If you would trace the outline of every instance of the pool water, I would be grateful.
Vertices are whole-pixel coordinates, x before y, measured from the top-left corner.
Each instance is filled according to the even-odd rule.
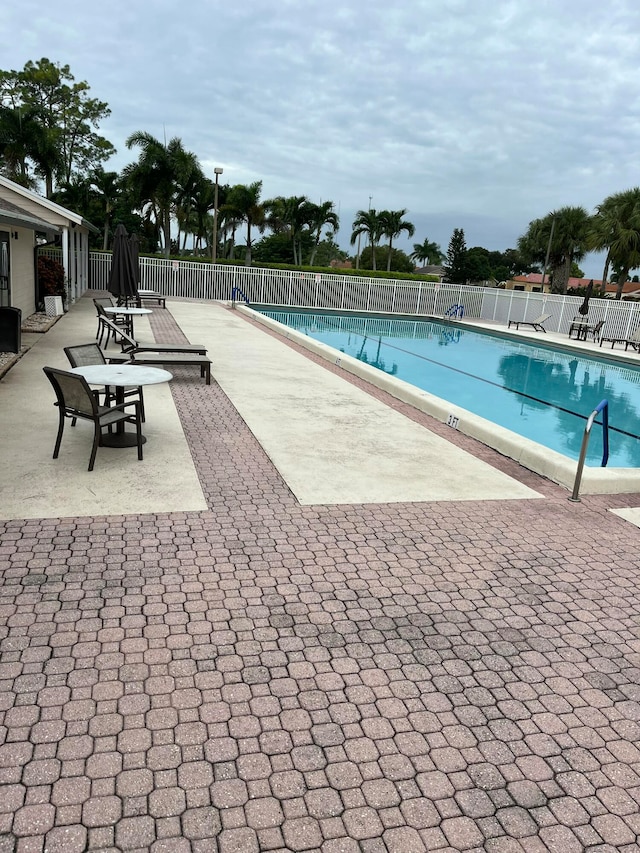
[[[640,369],[597,357],[587,358],[542,344],[518,342],[485,332],[437,322],[371,318],[325,314],[262,310],[261,313],[421,389],[573,459],[578,459],[587,418],[603,398],[609,402],[610,467],[640,467]],[[587,465],[600,466],[602,459],[602,431],[597,420],[592,430],[587,458]]]

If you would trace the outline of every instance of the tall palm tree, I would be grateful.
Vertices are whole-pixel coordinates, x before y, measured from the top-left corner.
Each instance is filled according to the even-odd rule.
[[[369,210],[360,210],[357,212],[352,225],[351,245],[355,245],[358,237],[363,234],[367,236],[369,240],[372,252],[372,269],[376,271],[376,254],[375,249],[382,233],[381,223],[377,211],[373,208]]]
[[[264,203],[265,213],[265,223],[276,233],[286,233],[292,241],[293,257],[293,263],[297,265],[302,264],[302,237],[305,227],[310,224],[311,204],[306,196],[299,196],[285,197],[279,196]]]
[[[612,265],[617,275],[616,299],[621,299],[624,286],[630,271],[640,266],[640,186],[614,194],[606,198],[596,209],[596,213],[592,220],[592,229],[588,239],[588,246],[594,250],[607,250],[603,276],[603,287],[606,283],[609,265]]]
[[[227,201],[219,207],[218,214],[218,226],[223,238],[223,256],[229,259],[234,257],[235,239],[236,231],[243,221],[238,211]]]
[[[530,223],[527,232],[518,239],[518,247],[524,256],[535,262],[544,263],[548,257],[554,289],[566,294],[572,263],[581,260],[588,251],[588,239],[592,229],[591,218],[585,208],[568,206],[552,212],[540,219],[534,220]]]
[[[194,245],[194,253],[202,250],[203,244],[207,242],[209,230],[213,231],[213,217],[209,214],[215,208],[215,186],[213,181],[201,173],[192,190],[190,205],[195,238]]]
[[[327,201],[318,205],[314,204],[310,204],[309,218],[310,229],[314,239],[314,243],[309,260],[309,266],[313,266],[319,243],[321,238],[322,230],[326,225],[331,227],[333,234],[339,230],[339,219],[338,215],[335,211],[333,202]]]
[[[387,261],[387,271],[390,271],[391,267],[392,245],[393,239],[399,237],[404,230],[410,237],[414,235],[415,229],[413,224],[402,219],[408,211],[405,209],[394,211],[380,211],[379,218],[381,225],[381,234],[389,238]]]
[[[410,255],[411,260],[421,263],[426,263],[430,265],[439,265],[444,261],[445,257],[441,250],[440,245],[425,238],[422,244],[417,243],[412,245],[414,250]]]
[[[169,257],[171,245],[171,219],[179,189],[187,184],[190,174],[200,168],[195,155],[185,150],[180,139],[174,136],[166,145],[148,133],[139,131],[130,135],[126,142],[128,148],[139,147],[140,151],[139,161],[126,167],[123,171],[123,175],[130,185],[136,195],[140,209],[148,216],[152,210],[161,229],[165,256]]]
[[[111,218],[120,193],[120,179],[117,172],[106,172],[101,165],[93,170],[90,176],[91,187],[98,197],[103,208],[103,250],[107,251],[111,224]]]
[[[209,180],[199,167],[186,174],[184,181],[177,184],[174,206],[174,212],[179,227],[177,244],[180,248],[180,236],[182,232],[182,242],[181,253],[185,252],[188,235],[196,232],[198,225],[198,219],[194,209],[196,196],[200,193],[205,181]]]
[[[252,227],[257,227],[260,231],[264,230],[265,218],[265,206],[260,200],[262,188],[262,181],[257,181],[249,185],[234,185],[229,192],[228,205],[247,226],[247,236],[245,258],[245,266],[251,266],[251,256],[252,240],[251,235]]]

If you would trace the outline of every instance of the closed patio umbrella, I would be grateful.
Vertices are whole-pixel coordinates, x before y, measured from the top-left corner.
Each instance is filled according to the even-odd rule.
[[[108,284],[108,290],[117,298],[119,303],[125,303],[137,296],[138,286],[138,276],[132,255],[127,233],[124,225],[119,224],[115,232],[111,267]]]
[[[134,268],[136,272],[136,282],[137,288],[139,288],[140,282],[139,248],[139,240],[136,233],[131,233],[128,239],[129,246],[132,257]]]
[[[583,316],[585,316],[588,314],[588,310],[589,300],[592,294],[594,285],[593,280],[590,280],[589,284],[587,287],[582,305],[578,308],[578,312]]]

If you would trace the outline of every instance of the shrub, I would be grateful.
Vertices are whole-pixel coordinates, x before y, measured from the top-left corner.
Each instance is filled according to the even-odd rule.
[[[56,260],[47,256],[39,255],[37,263],[37,269],[39,293],[41,298],[51,295],[59,295],[65,298],[65,276],[63,266]]]

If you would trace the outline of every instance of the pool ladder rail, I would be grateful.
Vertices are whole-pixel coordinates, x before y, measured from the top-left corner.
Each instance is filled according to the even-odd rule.
[[[238,296],[247,306],[251,305],[249,299],[239,286],[234,286],[232,289],[232,295],[231,300],[233,305],[235,305],[235,302],[238,301]]]
[[[588,417],[584,432],[573,491],[569,500],[575,502],[580,502],[579,491],[591,430],[597,416],[602,412],[603,442],[603,454],[601,467],[606,467],[609,455],[609,438],[608,415],[608,402],[606,399],[601,401],[593,412]]]
[[[464,315],[464,306],[461,304],[454,304],[445,312],[443,316],[456,319],[462,319]]]

